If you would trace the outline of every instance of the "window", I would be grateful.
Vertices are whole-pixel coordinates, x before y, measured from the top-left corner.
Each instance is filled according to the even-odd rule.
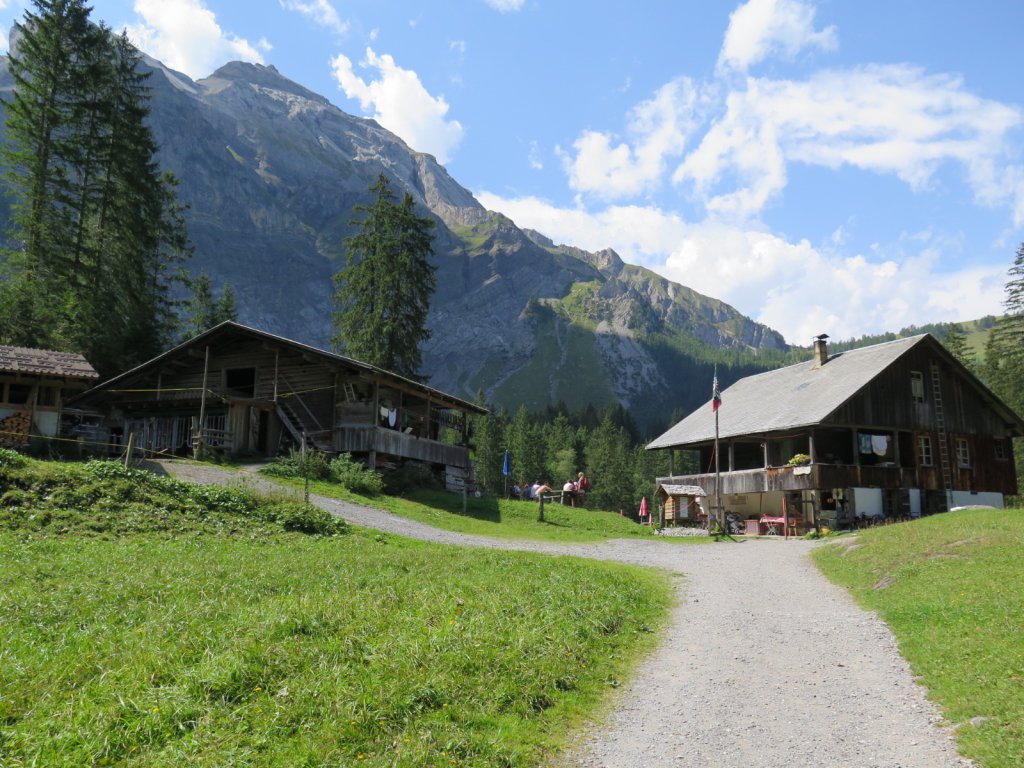
[[[918,436],[918,458],[920,466],[933,466],[932,447],[930,436],[924,435]]]
[[[957,438],[956,443],[956,451],[958,463],[958,466],[962,468],[968,468],[971,466],[969,444],[967,440],[963,438]]]
[[[26,405],[29,401],[31,390],[31,385],[11,383],[7,385],[7,395],[6,402],[10,404],[21,405]]]
[[[919,371],[911,371],[911,390],[912,398],[915,403],[924,403],[924,381],[923,374]]]
[[[243,368],[239,369],[227,369],[225,372],[225,387],[232,394],[242,397],[254,397],[255,393],[256,373],[256,368]]]
[[[37,405],[43,407],[55,407],[57,404],[57,398],[58,388],[53,386],[41,386],[38,391],[37,398]]]
[[[1009,459],[1009,452],[1007,449],[1007,440],[1002,438],[996,438],[994,442],[994,448],[995,458],[1001,461],[1005,461]]]

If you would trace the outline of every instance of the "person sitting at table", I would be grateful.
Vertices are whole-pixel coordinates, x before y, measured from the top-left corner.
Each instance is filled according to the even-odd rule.
[[[575,500],[577,492],[577,484],[571,479],[565,482],[562,489],[562,503],[564,504],[567,498],[571,506],[575,506]]]
[[[553,489],[546,480],[541,483],[538,481],[538,485],[534,493],[533,498],[538,499],[545,493],[553,493]]]

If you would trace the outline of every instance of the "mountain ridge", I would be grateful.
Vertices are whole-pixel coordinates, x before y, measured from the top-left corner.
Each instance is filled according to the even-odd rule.
[[[354,206],[368,201],[368,188],[382,171],[438,222],[434,246],[438,283],[430,315],[431,340],[423,346],[424,371],[433,385],[465,397],[482,390],[488,399],[512,410],[522,404],[535,409],[560,401],[582,407],[585,392],[595,406],[618,404],[638,411],[640,421],[706,400],[705,363],[726,353],[755,357],[766,352],[782,354],[789,349],[781,335],[720,302],[623,260],[611,248],[591,253],[520,228],[505,215],[487,210],[430,155],[415,151],[372,119],[352,116],[269,66],[232,61],[196,82],[147,56],[152,94],[150,119],[162,167],[176,174],[194,252],[189,271],[208,273],[216,284],[231,283],[242,322],[325,348],[331,339],[331,277],[344,263],[343,239],[350,234]],[[0,92],[12,89],[5,56],[0,65]]]

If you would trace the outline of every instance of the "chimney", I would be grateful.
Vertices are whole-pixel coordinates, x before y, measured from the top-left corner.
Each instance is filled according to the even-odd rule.
[[[817,369],[821,367],[828,361],[827,344],[828,334],[821,334],[815,338],[813,344],[813,350],[812,369]]]

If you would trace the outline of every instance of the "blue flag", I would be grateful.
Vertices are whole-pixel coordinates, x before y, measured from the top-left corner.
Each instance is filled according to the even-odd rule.
[[[508,450],[506,449],[504,453],[504,456],[502,468],[502,473],[504,476],[508,476],[511,474],[510,463],[510,455]]]

